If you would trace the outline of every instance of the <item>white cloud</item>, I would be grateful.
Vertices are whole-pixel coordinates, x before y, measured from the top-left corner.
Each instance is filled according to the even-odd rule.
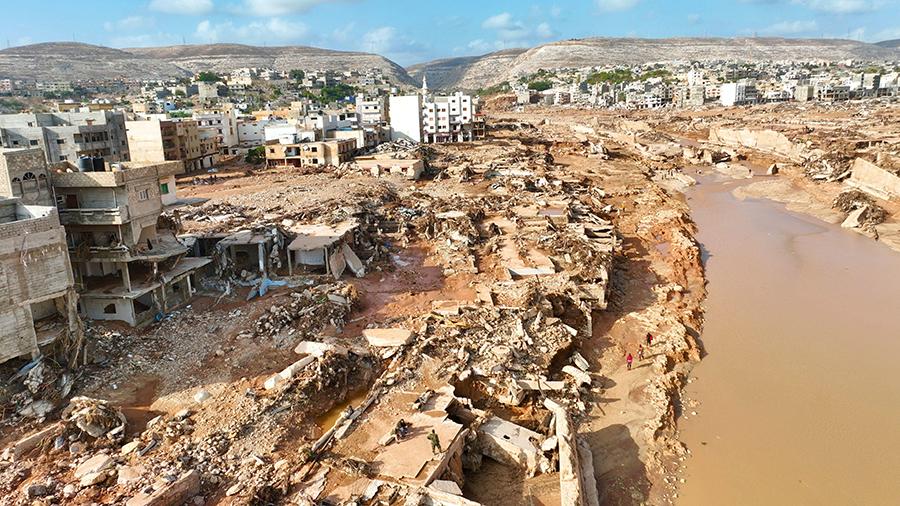
[[[488,44],[495,49],[528,46],[533,45],[538,41],[552,38],[556,35],[549,23],[543,21],[533,28],[512,16],[508,11],[486,18],[481,25],[484,29],[493,31],[496,39],[492,44],[485,43],[483,39],[477,39],[471,42],[480,42],[474,46],[470,43],[469,47],[474,50],[481,50],[486,51]]]
[[[874,42],[878,42],[888,40],[900,39],[900,26],[893,28],[887,28],[879,31],[873,34],[871,38]]]
[[[274,16],[295,13],[301,13],[321,4],[358,1],[356,0],[244,0],[243,7],[240,11],[241,14],[247,14],[259,16]]]
[[[507,29],[513,25],[512,15],[508,12],[504,12],[485,19],[482,23],[482,28],[489,29]]]
[[[244,25],[236,25],[230,21],[215,24],[207,20],[199,22],[193,36],[197,41],[205,43],[228,42],[237,42],[251,44],[267,43],[271,41],[282,42],[294,42],[304,39],[309,33],[308,27],[304,23],[287,21],[281,19],[273,18],[266,21],[257,21]]]
[[[816,21],[812,20],[807,20],[803,21],[785,21],[776,23],[758,31],[760,33],[770,35],[793,35],[813,32],[818,29],[818,25]]]
[[[130,16],[118,20],[104,23],[104,29],[108,31],[130,31],[150,28],[155,24],[155,20],[152,18],[147,18],[140,16]]]
[[[608,12],[612,12],[628,10],[636,6],[639,2],[639,0],[595,0],[596,4],[601,11]]]
[[[363,34],[359,46],[361,50],[382,55],[403,64],[419,61],[425,56],[427,48],[422,44],[401,34],[393,26],[383,26],[371,30]]]
[[[150,10],[172,14],[193,15],[205,14],[213,10],[214,5],[212,0],[151,0],[149,7]]]
[[[549,24],[545,22],[538,24],[535,30],[536,35],[541,38],[548,39],[554,37],[554,33]]]
[[[874,11],[881,7],[885,3],[881,0],[791,0],[795,4],[802,5],[814,10],[837,14],[850,14]]]
[[[688,23],[694,25],[698,24],[701,20],[702,18],[699,14],[693,13],[694,14],[689,14],[686,19],[687,19]]]

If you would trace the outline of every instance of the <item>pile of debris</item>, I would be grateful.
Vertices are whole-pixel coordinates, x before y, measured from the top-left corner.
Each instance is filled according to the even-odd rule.
[[[842,225],[845,228],[859,228],[863,230],[873,230],[875,226],[884,222],[887,218],[887,211],[877,205],[872,197],[861,191],[856,189],[852,189],[840,193],[834,200],[832,207],[848,214],[847,218]]]
[[[346,324],[345,319],[358,298],[357,290],[351,285],[344,282],[336,282],[328,284],[322,284],[289,293],[290,302],[283,304],[274,304],[254,323],[254,337],[272,339],[279,343],[319,339],[321,330],[327,326],[341,329]]]

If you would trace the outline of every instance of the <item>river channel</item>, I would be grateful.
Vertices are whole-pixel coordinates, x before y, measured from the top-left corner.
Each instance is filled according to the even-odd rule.
[[[685,406],[679,423],[681,438],[691,450],[679,489],[680,505],[795,505],[900,504],[900,259],[900,255],[870,239],[809,217],[789,212],[783,205],[768,201],[738,200],[730,192],[741,183],[706,180],[686,193],[703,247],[709,285],[702,341],[707,354],[694,371],[684,397],[699,402],[695,407]]]

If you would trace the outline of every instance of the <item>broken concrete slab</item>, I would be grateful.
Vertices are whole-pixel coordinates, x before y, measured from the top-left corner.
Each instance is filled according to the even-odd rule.
[[[529,474],[533,474],[537,471],[540,457],[539,443],[543,437],[542,435],[518,425],[495,416],[492,416],[478,428],[478,436],[479,446],[484,454],[497,461],[526,470]]]
[[[850,212],[845,220],[842,222],[841,227],[844,228],[858,228],[862,223],[864,214],[869,210],[869,206],[866,205],[861,207]]]
[[[357,278],[361,278],[365,276],[366,272],[364,264],[352,249],[347,244],[343,244],[341,250],[345,258],[347,267],[351,270]]]
[[[567,365],[562,368],[562,371],[572,377],[575,381],[577,386],[590,386],[592,382],[591,376],[587,373],[580,369],[570,365]]]
[[[462,497],[463,493],[459,486],[456,482],[449,480],[434,480],[427,488],[451,494]]]
[[[127,501],[125,506],[173,506],[182,504],[192,497],[199,494],[201,482],[199,473],[195,470],[191,470],[180,477],[172,483],[149,494],[142,492]]]
[[[409,330],[400,328],[374,328],[372,329],[364,329],[362,332],[363,336],[371,346],[380,347],[390,347],[403,346],[410,343],[413,337],[413,332]]]
[[[74,476],[76,479],[80,479],[86,475],[91,474],[98,473],[110,467],[114,464],[113,458],[107,454],[99,454],[90,458],[78,466],[74,472]]]
[[[345,356],[349,350],[342,346],[322,342],[302,341],[294,349],[294,353],[301,355],[311,355],[317,357],[324,356],[327,352],[338,353]]]
[[[63,428],[62,424],[56,423],[23,438],[14,443],[12,451],[14,458],[18,458],[47,441],[56,436]]]
[[[275,374],[266,380],[263,387],[267,390],[272,390],[278,385],[291,378],[304,368],[316,360],[318,358],[312,354],[307,356],[290,365],[278,373]]]

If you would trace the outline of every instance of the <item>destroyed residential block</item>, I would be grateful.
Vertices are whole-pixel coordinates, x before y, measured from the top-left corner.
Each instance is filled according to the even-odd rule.
[[[290,379],[303,369],[318,359],[316,355],[309,355],[290,365],[278,373],[273,375],[265,381],[264,386],[265,390],[271,390],[285,381]]]

